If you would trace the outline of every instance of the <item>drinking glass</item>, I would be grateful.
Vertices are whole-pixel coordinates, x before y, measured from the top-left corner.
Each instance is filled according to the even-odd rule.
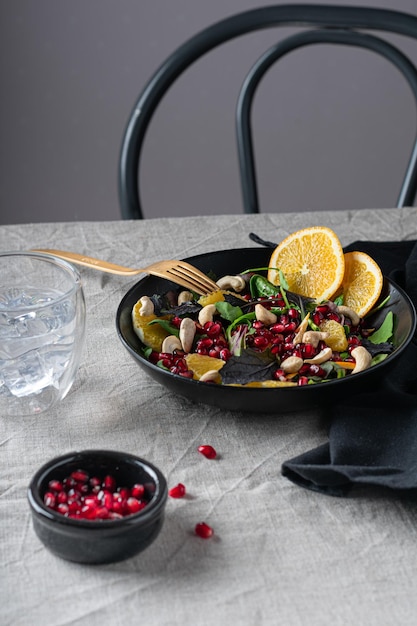
[[[72,385],[80,361],[85,331],[85,302],[79,273],[70,263],[51,256],[33,252],[0,252],[0,415],[29,415],[38,414],[48,409],[65,397]]]

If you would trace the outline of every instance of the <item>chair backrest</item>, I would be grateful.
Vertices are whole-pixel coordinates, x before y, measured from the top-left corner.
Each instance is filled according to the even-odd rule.
[[[256,62],[247,75],[239,94],[236,115],[238,154],[244,209],[245,213],[259,213],[259,208],[252,135],[250,122],[253,97],[262,78],[270,67],[279,59],[291,51],[304,46],[319,43],[349,45],[369,49],[385,57],[398,68],[409,83],[417,104],[417,70],[408,58],[394,46],[376,36],[361,31],[374,31],[399,34],[417,39],[417,17],[401,12],[382,9],[323,5],[277,5],[246,11],[225,19],[205,29],[182,45],[170,55],[145,86],[132,111],[123,138],[119,162],[119,197],[123,219],[143,219],[143,215],[140,198],[139,169],[141,154],[146,131],[156,108],[166,92],[176,79],[193,63],[202,56],[222,43],[253,31],[280,26],[300,26],[313,28],[287,38],[271,48]],[[417,140],[416,136],[398,197],[397,207],[413,205],[417,190]]]

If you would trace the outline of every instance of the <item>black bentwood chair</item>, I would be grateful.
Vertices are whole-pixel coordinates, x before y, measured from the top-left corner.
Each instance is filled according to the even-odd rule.
[[[225,19],[205,29],[186,42],[170,55],[145,86],[134,107],[127,125],[122,144],[119,165],[119,195],[123,219],[143,219],[139,186],[139,169],[142,147],[147,128],[157,106],[168,89],[181,73],[203,55],[221,44],[239,36],[263,29],[282,26],[298,26],[311,28],[286,38],[265,52],[252,67],[246,77],[238,97],[236,116],[237,144],[244,209],[245,213],[259,213],[259,208],[251,125],[251,108],[256,89],[267,70],[279,59],[288,53],[301,47],[319,43],[339,44],[364,48],[382,55],[397,67],[409,83],[417,104],[417,70],[407,57],[391,44],[376,36],[359,31],[366,30],[399,34],[417,39],[417,16],[391,10],[346,6],[314,5],[278,5],[246,11]],[[417,141],[416,137],[397,201],[397,207],[412,206],[417,190]]]

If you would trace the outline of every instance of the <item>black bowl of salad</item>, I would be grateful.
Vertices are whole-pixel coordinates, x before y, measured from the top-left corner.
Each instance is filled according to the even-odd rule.
[[[239,279],[223,283],[221,301],[202,300],[195,294],[183,294],[183,289],[166,280],[151,276],[142,279],[127,292],[118,307],[116,322],[119,337],[128,352],[147,374],[173,392],[196,402],[231,410],[259,413],[281,413],[325,405],[348,395],[376,388],[384,376],[390,372],[413,337],[416,325],[416,312],[407,294],[391,280],[385,278],[379,301],[365,318],[359,320],[338,301],[318,303],[267,283],[266,271],[256,269],[268,266],[270,250],[262,248],[242,248],[197,255],[186,260],[217,280],[227,276]],[[193,329],[184,351],[184,327]],[[137,326],[135,320],[146,325],[145,335]],[[143,317],[137,317],[149,307]]]

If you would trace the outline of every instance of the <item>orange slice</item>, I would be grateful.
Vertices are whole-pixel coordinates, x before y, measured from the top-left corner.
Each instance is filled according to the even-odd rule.
[[[193,373],[193,378],[198,380],[206,373],[213,370],[217,370],[218,371],[224,366],[225,362],[221,359],[216,358],[196,353],[188,353],[185,358],[188,367]]]
[[[269,261],[268,280],[275,285],[279,284],[279,269],[283,273],[291,291],[320,301],[330,299],[339,288],[343,280],[345,264],[342,246],[336,234],[328,227],[319,226],[305,228],[295,232],[284,239],[274,250]]]
[[[149,322],[157,318],[156,314],[146,315],[140,315],[140,309],[142,304],[139,300],[132,309],[132,318],[133,328],[135,332],[144,345],[149,347],[156,351],[160,352],[162,347],[162,341],[170,334],[158,324],[149,325]]]
[[[320,330],[329,334],[325,341],[326,345],[334,351],[338,352],[342,352],[346,350],[348,346],[348,342],[344,328],[341,324],[334,320],[324,320],[320,325]]]
[[[343,303],[355,311],[361,317],[367,314],[373,307],[376,303],[381,293],[383,282],[383,277],[382,272],[378,265],[370,256],[365,253],[357,251],[353,251],[345,254],[345,272],[341,287],[344,297]]]
[[[210,304],[214,304],[220,301],[224,301],[224,297],[223,293],[225,293],[221,290],[219,290],[208,294],[209,295],[201,296],[198,301],[198,302],[202,307],[206,306]]]
[[[268,380],[263,381],[257,381],[251,382],[241,385],[233,385],[236,386],[255,388],[273,388],[288,387],[292,387],[297,386],[297,383],[286,381]]]

